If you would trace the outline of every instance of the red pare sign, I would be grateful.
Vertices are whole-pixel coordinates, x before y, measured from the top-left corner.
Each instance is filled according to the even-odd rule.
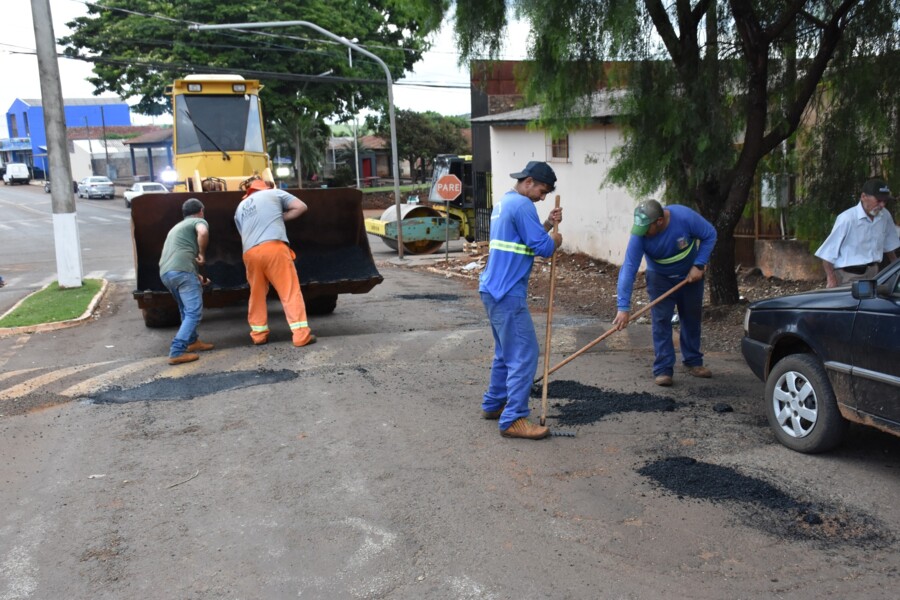
[[[456,175],[450,174],[446,174],[439,178],[435,186],[435,193],[444,200],[451,201],[457,198],[462,192],[462,183]]]

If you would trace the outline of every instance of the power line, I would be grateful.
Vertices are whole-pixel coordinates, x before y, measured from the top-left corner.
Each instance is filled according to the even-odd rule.
[[[169,71],[180,70],[193,73],[216,74],[238,74],[257,79],[266,79],[330,84],[349,83],[364,85],[384,85],[384,80],[347,77],[310,75],[237,68],[212,67],[208,65],[196,65],[188,63],[167,63],[102,57],[71,56],[58,54],[58,58],[62,58],[100,64],[140,66],[147,68]],[[467,83],[445,83],[421,81],[411,81],[397,80],[394,85],[409,87],[419,87],[441,89],[467,89],[471,86]],[[35,50],[11,52],[12,54],[35,55]]]

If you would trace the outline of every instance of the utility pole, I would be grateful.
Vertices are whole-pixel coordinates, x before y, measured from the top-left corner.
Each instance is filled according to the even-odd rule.
[[[105,152],[106,168],[106,173],[107,177],[111,178],[111,167],[109,158],[108,145],[106,130],[104,109],[103,105],[100,105],[101,123],[102,127],[103,143]]]
[[[71,168],[67,146],[65,117],[55,39],[49,0],[31,0],[36,49],[41,89],[45,129],[47,133],[47,150],[50,168],[50,173],[54,236],[59,287],[64,288],[82,287],[83,270],[74,199],[71,183]]]
[[[89,146],[90,175],[94,175],[93,154],[92,146],[90,129],[89,125],[88,116],[85,114],[84,119]]]

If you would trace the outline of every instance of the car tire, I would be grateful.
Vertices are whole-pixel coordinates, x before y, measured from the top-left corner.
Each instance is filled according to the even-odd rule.
[[[839,411],[835,395],[822,363],[814,354],[803,354],[788,355],[777,363],[767,377],[765,392],[765,408],[768,421],[779,442],[785,446],[798,452],[812,454],[828,451],[838,445],[846,432],[848,424]]]
[[[131,208],[131,202],[127,199],[125,199],[125,204],[126,208]]]

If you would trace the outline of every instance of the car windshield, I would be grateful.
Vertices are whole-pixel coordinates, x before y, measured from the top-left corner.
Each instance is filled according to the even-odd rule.
[[[165,187],[160,184],[144,184],[141,189],[145,192],[163,192],[167,191]]]
[[[87,180],[88,183],[112,183],[111,180],[105,177],[92,177]]]

